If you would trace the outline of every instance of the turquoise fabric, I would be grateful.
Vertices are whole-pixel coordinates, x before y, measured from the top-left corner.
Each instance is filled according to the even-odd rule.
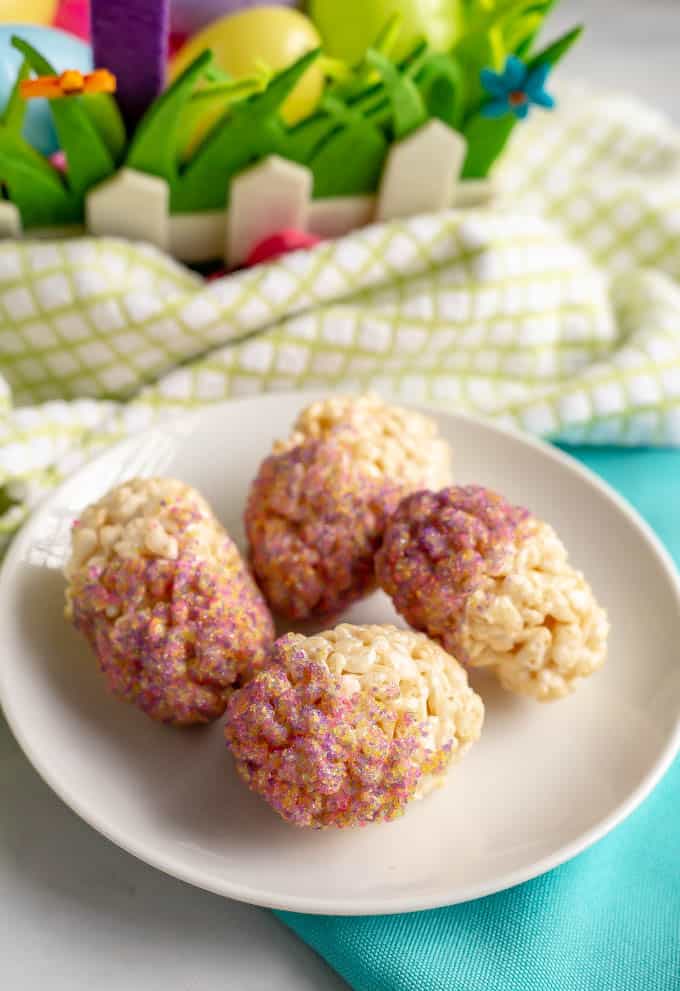
[[[340,918],[279,913],[280,918],[329,962],[356,991],[680,991],[680,763],[678,759],[648,800],[622,825],[592,848],[548,874],[510,890],[463,905],[409,915],[355,918]],[[655,529],[680,564],[680,452],[674,451],[602,449],[570,451],[626,496]]]

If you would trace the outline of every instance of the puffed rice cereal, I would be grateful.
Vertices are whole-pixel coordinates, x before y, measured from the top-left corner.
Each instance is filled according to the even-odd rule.
[[[84,511],[72,530],[72,552],[67,567],[66,615],[92,645],[111,691],[122,699],[132,702],[154,719],[178,725],[208,722],[223,714],[232,686],[252,675],[260,668],[274,639],[272,618],[236,547],[213,514],[205,499],[194,489],[175,479],[137,479],[121,484]]]
[[[482,701],[469,686],[466,673],[456,660],[423,634],[388,626],[354,626],[345,624],[311,637],[290,633],[276,641],[269,664],[250,683],[230,697],[225,733],[240,776],[286,820],[298,826],[352,826],[380,820],[390,820],[402,814],[408,803],[442,784],[450,764],[459,759],[480,736],[484,710]]]
[[[336,613],[375,588],[373,557],[380,543],[386,520],[403,496],[425,486],[446,484],[450,479],[449,450],[437,433],[436,423],[423,415],[387,405],[373,396],[355,397],[338,396],[315,403],[302,412],[289,439],[274,446],[274,453],[264,461],[250,491],[245,517],[254,572],[273,610],[293,620]]]
[[[415,628],[424,631],[469,666],[492,669],[505,689],[544,702],[560,699],[572,692],[580,680],[598,670],[605,661],[609,626],[605,612],[598,604],[583,575],[569,564],[566,550],[553,529],[522,508],[510,505],[502,496],[480,486],[449,487],[437,492],[419,492],[404,499],[386,528],[383,545],[376,559],[377,578],[403,617]]]

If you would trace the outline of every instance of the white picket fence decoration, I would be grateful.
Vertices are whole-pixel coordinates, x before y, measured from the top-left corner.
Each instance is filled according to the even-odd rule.
[[[86,225],[28,231],[28,237],[71,237],[86,233],[147,241],[186,263],[198,264],[223,259],[230,268],[243,263],[254,246],[264,238],[290,226],[324,238],[338,237],[377,220],[386,220],[455,207],[477,206],[489,203],[496,194],[491,180],[459,180],[465,156],[465,141],[459,133],[433,119],[390,149],[377,194],[312,200],[313,177],[309,169],[273,155],[237,175],[231,183],[228,209],[187,214],[169,213],[170,190],[165,179],[124,168],[90,191],[86,200]],[[0,201],[0,238],[22,236],[19,212],[12,203]]]

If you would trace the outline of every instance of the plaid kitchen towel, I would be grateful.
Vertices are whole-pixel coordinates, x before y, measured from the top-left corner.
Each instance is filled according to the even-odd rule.
[[[628,98],[574,90],[565,96],[555,114],[536,113],[518,130],[497,174],[501,203],[494,209],[446,212],[367,228],[336,241],[210,283],[149,246],[108,239],[0,243],[0,539],[6,542],[38,497],[103,445],[182,410],[250,393],[305,388],[371,390],[397,400],[465,410],[557,440],[586,444],[673,445],[680,443],[680,136],[664,117]]]

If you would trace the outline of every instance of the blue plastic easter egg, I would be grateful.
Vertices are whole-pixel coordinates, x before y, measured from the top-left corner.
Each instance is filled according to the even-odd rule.
[[[22,55],[11,46],[12,35],[20,36],[39,51],[55,68],[58,73],[72,68],[86,73],[92,69],[92,53],[89,45],[76,37],[51,27],[35,25],[14,25],[0,24],[0,108],[5,108],[22,62]],[[31,145],[46,156],[58,150],[58,142],[46,100],[38,99],[29,102],[23,130],[24,135]]]

